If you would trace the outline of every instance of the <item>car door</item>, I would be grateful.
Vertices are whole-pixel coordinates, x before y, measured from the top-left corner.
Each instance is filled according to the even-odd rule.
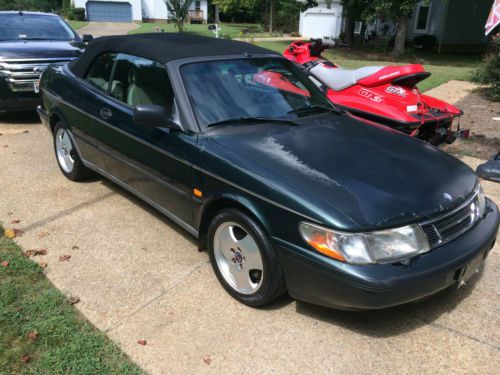
[[[138,124],[133,121],[133,108],[139,105],[161,105],[173,116],[175,116],[175,100],[173,90],[165,66],[156,62],[140,57],[123,54],[118,54],[108,90],[109,99],[99,110],[101,120],[107,124],[110,131],[105,138],[101,139],[109,152],[107,159],[107,169],[113,177],[126,185],[128,189],[163,211],[167,215],[188,229],[192,229],[193,223],[192,210],[193,202],[192,198],[193,178],[189,155],[194,155],[196,144],[196,135],[186,133],[165,128],[155,128]]]
[[[63,108],[64,117],[67,123],[71,128],[72,133],[75,138],[80,154],[85,161],[100,170],[106,170],[106,157],[109,152],[105,154],[106,145],[100,141],[110,136],[110,129],[104,125],[101,119],[100,109],[106,107],[106,103],[109,101],[108,92],[110,85],[112,71],[118,54],[106,53],[96,58],[84,79],[73,79],[68,81],[67,84],[60,84],[60,92],[65,101]]]

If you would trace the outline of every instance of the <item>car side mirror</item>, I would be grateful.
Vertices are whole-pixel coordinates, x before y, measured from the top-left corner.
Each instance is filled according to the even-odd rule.
[[[88,43],[93,40],[93,36],[89,34],[86,34],[82,35],[82,40],[84,43]]]
[[[158,127],[165,127],[176,130],[181,130],[181,125],[175,122],[164,107],[159,105],[139,105],[134,108],[133,113],[133,118],[134,122],[140,125],[157,128]]]

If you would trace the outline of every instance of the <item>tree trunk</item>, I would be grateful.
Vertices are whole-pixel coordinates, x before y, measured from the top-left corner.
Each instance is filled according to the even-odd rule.
[[[354,35],[355,23],[353,17],[352,17],[348,15],[346,17],[346,21],[344,34],[344,38],[343,42],[346,44],[350,45],[353,43],[354,39]]]
[[[270,3],[270,15],[269,26],[269,30],[272,35],[273,31],[273,0],[271,0]]]
[[[220,23],[220,10],[218,6],[219,5],[215,5],[214,14],[214,23]]]
[[[360,34],[359,45],[363,45],[365,41],[365,35],[367,27],[367,26],[366,22],[363,22],[361,27]]]
[[[402,15],[398,17],[398,22],[395,39],[395,43],[392,55],[394,58],[398,58],[405,51],[406,33],[408,17],[406,15]]]

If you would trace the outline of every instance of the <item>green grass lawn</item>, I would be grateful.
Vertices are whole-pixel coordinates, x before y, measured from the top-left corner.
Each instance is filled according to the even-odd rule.
[[[9,261],[8,267],[0,265],[0,374],[138,374],[143,372],[125,356],[115,344],[80,316],[78,312],[44,275],[39,265],[22,255],[21,249],[12,241],[2,237],[3,231],[0,227],[0,262]]]
[[[254,34],[261,32],[261,25],[242,23],[221,23],[219,26],[223,35],[228,35],[232,38],[242,37],[242,32],[248,31]],[[129,34],[145,33],[157,31],[157,27],[165,32],[177,32],[177,29],[173,23],[142,23],[139,27],[129,32]],[[186,32],[207,36],[212,36],[216,35],[210,30],[208,30],[208,24],[186,24],[185,26]]]
[[[71,27],[75,30],[76,30],[89,24],[85,21],[76,21],[66,20]]]
[[[457,55],[430,53],[409,53],[397,61],[389,61],[386,54],[360,50],[338,49],[327,51],[324,55],[326,58],[343,67],[349,69],[353,69],[369,65],[387,65],[417,63],[423,64],[426,70],[433,74],[418,85],[421,90],[425,91],[440,85],[450,80],[467,80],[480,63],[482,57],[477,55]],[[289,44],[287,41],[256,42],[257,45],[282,53]]]

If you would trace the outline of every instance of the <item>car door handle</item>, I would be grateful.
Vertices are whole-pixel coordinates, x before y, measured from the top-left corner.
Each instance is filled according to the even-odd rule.
[[[111,118],[112,117],[112,113],[110,109],[108,108],[101,108],[99,112],[101,118],[105,120],[107,120]]]

